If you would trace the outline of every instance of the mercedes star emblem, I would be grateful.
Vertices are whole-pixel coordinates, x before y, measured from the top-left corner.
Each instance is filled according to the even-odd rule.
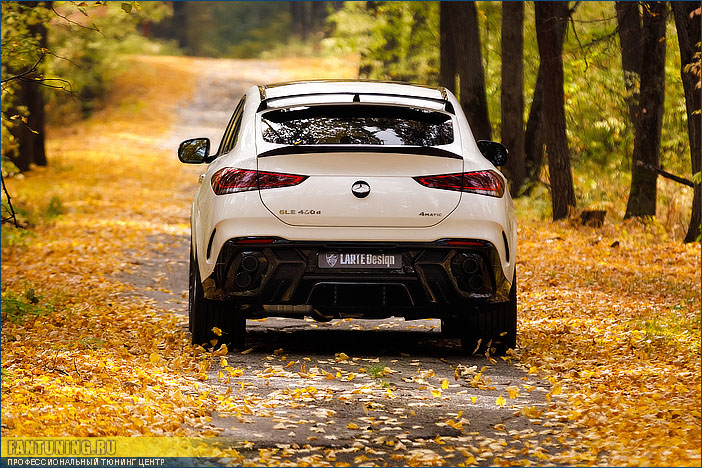
[[[352,193],[358,198],[364,198],[368,196],[371,190],[370,185],[366,182],[361,180],[354,183],[352,187]]]

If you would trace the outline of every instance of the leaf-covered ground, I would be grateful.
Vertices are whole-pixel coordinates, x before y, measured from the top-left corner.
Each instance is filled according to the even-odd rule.
[[[51,166],[8,181],[8,189],[34,222],[33,235],[6,230],[2,258],[2,436],[217,436],[211,418],[214,412],[226,412],[242,419],[264,408],[266,402],[247,400],[246,392],[219,391],[211,370],[222,369],[221,379],[232,377],[244,382],[258,377],[223,362],[227,350],[192,347],[177,320],[152,303],[123,293],[129,287],[113,278],[135,266],[125,260],[125,251],[147,253],[147,239],[154,235],[186,234],[194,171],[177,163],[168,133],[177,118],[175,105],[189,98],[197,82],[196,70],[213,64],[188,58],[135,58],[133,69],[118,80],[109,107],[83,124],[51,130],[48,149]],[[658,226],[634,221],[596,229],[569,222],[553,223],[519,216],[518,272],[520,309],[518,363],[529,374],[550,381],[549,406],[540,416],[557,423],[561,434],[552,436],[562,449],[540,451],[538,458],[499,457],[508,444],[486,444],[490,464],[523,464],[700,466],[700,246],[662,240]],[[250,460],[230,450],[233,461],[245,464],[339,464],[343,462],[289,449],[284,458],[272,450]],[[349,64],[289,60],[275,65],[290,78],[348,73]],[[399,450],[396,465],[454,464],[456,460]],[[295,405],[321,396],[326,376],[313,389],[292,391],[285,403]],[[349,447],[351,464],[369,464],[367,456]],[[517,213],[529,213],[529,200],[517,200]],[[387,392],[381,385],[369,385],[369,392]],[[450,450],[474,452],[459,443]],[[480,462],[465,456],[467,464]],[[520,434],[507,434],[514,441]]]

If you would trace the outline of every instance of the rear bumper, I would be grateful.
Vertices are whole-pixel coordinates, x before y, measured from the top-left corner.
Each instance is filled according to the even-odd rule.
[[[291,241],[273,238],[265,243],[241,243],[243,239],[230,239],[221,247],[213,272],[203,282],[205,297],[210,299],[236,302],[250,311],[250,316],[299,315],[299,311],[315,309],[327,315],[360,315],[368,317],[378,317],[394,315],[416,318],[443,317],[453,310],[458,315],[460,306],[507,301],[511,284],[503,272],[499,252],[492,243],[481,240],[462,240],[458,243],[445,240],[428,243],[327,242]],[[345,253],[369,252],[374,254],[401,255],[402,265],[387,269],[350,268],[341,270],[318,267],[318,255],[326,252]],[[307,307],[262,307],[275,305]]]

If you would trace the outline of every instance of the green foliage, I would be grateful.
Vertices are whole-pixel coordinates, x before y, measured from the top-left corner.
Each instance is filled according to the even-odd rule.
[[[63,204],[60,198],[56,196],[52,196],[46,209],[45,214],[48,219],[52,220],[58,217],[63,214],[64,210]]]
[[[47,95],[48,99],[49,119],[65,124],[67,115],[86,116],[101,105],[101,99],[109,89],[111,80],[125,67],[124,55],[137,53],[152,54],[174,51],[175,46],[147,39],[140,34],[140,25],[147,21],[158,21],[172,14],[172,7],[163,2],[106,2],[77,14],[82,8],[71,2],[60,5],[58,12],[69,20],[56,20],[52,22],[48,33],[49,47],[53,55],[48,64],[47,75],[59,77],[66,80],[66,87],[73,93],[51,93]]]
[[[292,40],[290,14],[287,2],[189,2],[187,6],[188,25],[186,33],[190,47],[189,53],[200,56],[249,58],[258,56]]]
[[[380,379],[381,378],[385,375],[384,368],[386,366],[380,365],[372,365],[368,370],[368,375],[376,379]]]
[[[700,314],[689,310],[686,304],[676,304],[667,311],[651,318],[635,320],[633,324],[644,332],[645,336],[645,340],[649,343],[661,342],[668,346],[674,346],[679,342],[688,342],[687,338],[694,335],[694,333],[700,329]],[[700,342],[693,342],[692,344],[695,351],[699,352],[700,346]],[[694,302],[691,298],[689,302]]]
[[[11,382],[15,377],[10,371],[4,368],[0,368],[0,377],[3,381],[7,381]]]
[[[24,321],[28,319],[32,319],[47,315],[51,313],[55,310],[55,304],[51,301],[46,300],[44,297],[37,294],[33,286],[29,285],[25,287],[24,294],[20,294],[9,291],[2,291],[2,320],[10,320],[15,323]]]
[[[634,130],[628,115],[625,75],[622,69],[614,2],[579,2],[567,30],[563,53],[565,105],[568,137],[578,206],[605,209],[612,212],[611,220],[623,216],[630,182],[631,161],[634,139]],[[327,51],[337,54],[360,53],[360,76],[374,79],[405,80],[435,85],[437,80],[439,52],[438,35],[438,4],[433,2],[347,2],[343,8],[329,17],[333,34],[322,42]],[[661,149],[661,165],[668,170],[683,176],[690,173],[689,145],[684,95],[680,75],[680,61],[675,26],[671,15],[668,22],[667,35],[666,90]],[[500,131],[501,51],[501,4],[497,2],[477,2],[489,113],[493,130],[497,136]],[[528,117],[539,65],[533,3],[527,3],[525,11],[524,38],[525,122]],[[539,218],[547,213],[549,196],[545,185],[531,193],[532,201],[529,209]],[[661,204],[667,207],[686,204],[678,200],[680,193],[661,192]],[[674,209],[672,216],[681,217],[680,210]],[[541,180],[548,181],[548,173],[544,170]]]
[[[47,194],[42,194],[41,199],[49,201],[35,203],[37,205],[30,205],[19,200],[13,199],[13,207],[19,227],[16,227],[10,222],[4,225],[0,231],[1,245],[3,247],[22,248],[28,245],[36,236],[32,230],[36,226],[51,224],[66,213],[66,209],[61,199],[55,195],[51,195]],[[3,193],[2,208],[2,214],[3,218],[9,217],[10,211],[9,207]]]
[[[27,119],[28,111],[17,98],[19,80],[11,78],[29,71],[33,72],[28,77],[38,80],[37,86],[43,86],[47,100],[48,119],[65,124],[73,115],[84,116],[90,113],[109,87],[110,79],[123,63],[120,58],[123,53],[157,53],[165,49],[163,45],[144,39],[139,33],[139,25],[148,20],[159,20],[173,12],[166,2],[125,2],[121,6],[114,2],[93,2],[90,6],[85,2],[52,2],[40,2],[34,7],[25,2],[2,2],[1,22],[2,76],[4,81],[2,88],[2,172],[4,176],[19,172],[9,160],[19,148],[10,130]],[[42,24],[47,32],[42,32]]]
[[[325,40],[323,45],[327,51],[345,55],[355,51],[361,52],[361,77],[363,78],[436,84],[438,80],[439,64],[438,46],[439,42],[439,6],[437,2],[411,2],[346,2],[344,8],[331,15],[328,20],[334,29],[333,36]]]
[[[49,11],[45,8],[31,8],[20,2],[3,1],[1,5],[0,20],[0,44],[2,52],[1,71],[3,82],[1,91],[2,107],[1,131],[0,144],[2,155],[2,171],[4,176],[17,172],[17,168],[8,160],[8,156],[15,153],[18,144],[9,130],[26,120],[28,113],[26,107],[18,106],[17,94],[19,81],[9,79],[21,73],[27,72],[35,68],[38,73],[42,73],[43,67],[41,61],[47,52],[41,45],[41,37],[32,31],[33,26],[43,23],[48,23],[50,18]]]
[[[17,228],[10,225],[1,227],[0,232],[1,244],[2,248],[10,247],[19,248],[26,246],[32,239],[36,238],[36,236],[32,231],[25,228]]]

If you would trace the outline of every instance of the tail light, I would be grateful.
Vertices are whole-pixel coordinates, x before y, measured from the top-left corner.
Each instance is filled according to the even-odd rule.
[[[211,181],[212,188],[216,195],[220,195],[239,192],[293,186],[299,184],[308,178],[307,176],[240,169],[227,167],[219,170],[212,176]]]
[[[427,187],[447,190],[467,192],[496,197],[502,197],[504,193],[504,183],[501,177],[493,170],[487,170],[485,171],[480,171],[427,176],[419,176],[413,178],[419,183]]]

